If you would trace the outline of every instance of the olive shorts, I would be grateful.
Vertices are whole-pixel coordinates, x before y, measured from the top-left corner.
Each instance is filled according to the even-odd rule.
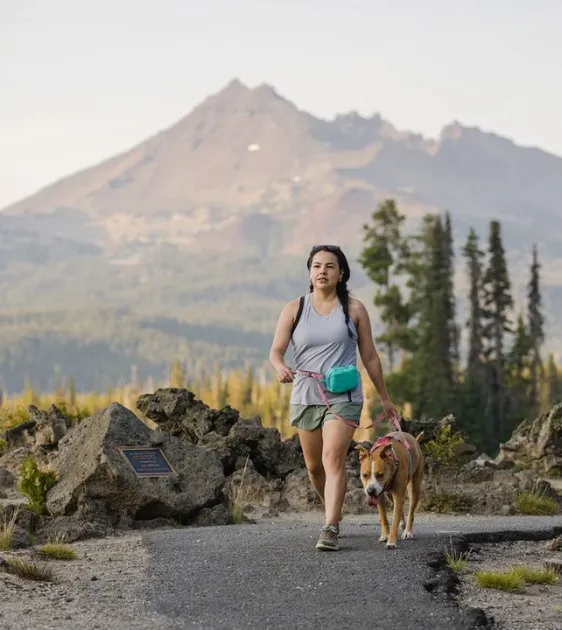
[[[344,402],[332,404],[330,409],[324,405],[306,405],[294,404],[290,405],[290,425],[306,431],[312,431],[316,429],[321,428],[326,421],[336,419],[336,414],[355,423],[359,426],[363,403]]]

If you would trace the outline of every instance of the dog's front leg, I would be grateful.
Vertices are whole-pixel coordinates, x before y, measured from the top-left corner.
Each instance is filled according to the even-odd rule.
[[[404,499],[404,492],[393,493],[393,517],[387,544],[387,548],[392,549],[396,547],[396,543],[399,524],[403,515]]]
[[[381,531],[379,539],[380,542],[386,542],[388,538],[389,532],[389,525],[386,510],[386,497],[383,493],[378,504],[378,511],[380,519],[380,523]]]

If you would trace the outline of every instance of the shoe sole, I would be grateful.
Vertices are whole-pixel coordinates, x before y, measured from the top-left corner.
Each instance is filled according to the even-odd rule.
[[[339,546],[331,546],[320,543],[319,542],[316,546],[316,550],[327,551],[335,551],[339,550]]]

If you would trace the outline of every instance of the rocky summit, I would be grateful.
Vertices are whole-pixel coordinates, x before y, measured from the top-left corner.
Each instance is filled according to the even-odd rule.
[[[562,158],[455,121],[446,124],[435,139],[398,129],[380,114],[343,113],[330,120],[318,119],[266,84],[250,87],[234,79],[218,92],[205,97],[185,117],[105,161],[61,179],[0,212],[0,387],[21,391],[25,374],[42,389],[54,387],[53,362],[65,376],[71,371],[79,387],[96,390],[129,378],[134,364],[140,379],[160,379],[175,358],[187,361],[194,370],[197,356],[205,366],[238,367],[247,361],[260,365],[267,355],[275,321],[283,302],[307,290],[305,256],[312,243],[339,243],[347,249],[353,267],[352,288],[370,306],[373,291],[356,262],[365,224],[380,200],[394,198],[411,231],[425,212],[450,212],[455,232],[455,244],[458,253],[472,225],[485,241],[490,217],[500,219],[516,295],[521,293],[533,242],[539,243],[542,266],[549,270],[544,286],[549,344],[553,351],[562,347],[558,330],[562,285],[555,262],[560,252],[559,200],[562,196]],[[467,294],[461,278],[456,289],[461,299]]]

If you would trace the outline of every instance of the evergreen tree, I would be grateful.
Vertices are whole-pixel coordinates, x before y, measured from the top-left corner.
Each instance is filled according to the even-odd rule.
[[[450,410],[453,402],[453,346],[449,279],[450,275],[447,238],[440,216],[427,216],[424,221],[421,234],[422,249],[415,254],[415,262],[411,269],[412,274],[411,285],[418,285],[413,293],[413,302],[417,311],[416,346],[411,366],[415,373],[415,378],[417,385],[417,395],[413,405],[416,415],[427,414],[435,417]]]
[[[482,260],[485,254],[479,249],[478,236],[472,227],[463,251],[466,260],[469,279],[469,316],[466,324],[469,330],[468,349],[467,370],[469,373],[476,370],[481,372],[483,351],[483,316],[481,300],[481,293],[483,269]]]
[[[462,390],[462,402],[459,411],[460,422],[474,444],[483,449],[489,449],[491,437],[489,429],[489,422],[486,416],[486,368],[483,358],[483,330],[482,287],[483,265],[484,252],[480,250],[477,233],[471,228],[463,250],[469,282],[468,300],[469,304],[469,312],[466,324],[468,331],[468,346],[467,361]]]
[[[533,246],[532,261],[530,271],[530,278],[528,286],[528,316],[529,334],[532,346],[531,349],[531,361],[530,365],[531,377],[531,382],[530,403],[536,411],[539,401],[538,385],[539,379],[539,373],[542,368],[542,364],[540,354],[540,348],[544,341],[544,322],[541,310],[541,303],[540,282],[539,275],[540,265],[538,261],[538,254],[536,246]]]
[[[489,394],[487,407],[492,421],[493,436],[497,443],[503,438],[505,428],[506,389],[504,375],[504,366],[505,362],[504,349],[505,333],[511,332],[510,311],[513,305],[511,294],[511,287],[501,234],[501,227],[499,221],[493,220],[490,223],[488,259],[488,265],[483,278],[483,306],[484,324],[483,328],[484,352],[488,365]]]
[[[403,299],[401,290],[396,281],[404,270],[404,261],[406,254],[405,242],[400,232],[405,216],[399,213],[394,200],[388,199],[381,203],[371,217],[372,225],[364,225],[364,247],[360,255],[359,260],[367,275],[378,287],[373,301],[380,311],[380,317],[386,328],[383,334],[378,336],[376,341],[385,347],[390,369],[394,367],[396,350],[406,345],[405,334],[409,318],[408,308]]]
[[[510,432],[531,413],[532,407],[530,403],[530,370],[532,341],[524,321],[523,315],[519,314],[517,320],[512,346],[507,354],[505,369],[507,390],[509,394],[506,401],[506,432]]]

